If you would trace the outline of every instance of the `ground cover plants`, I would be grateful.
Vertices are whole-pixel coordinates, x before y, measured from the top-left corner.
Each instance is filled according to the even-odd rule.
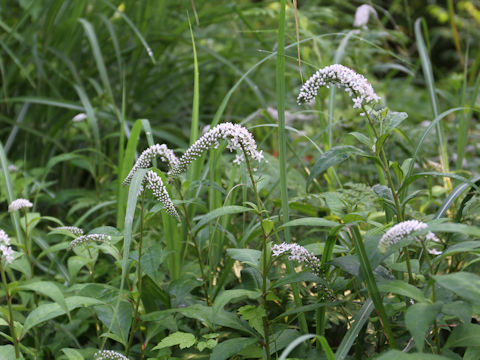
[[[479,39],[480,5],[479,1],[289,1],[208,1],[8,0],[0,4],[0,276],[0,359],[379,359],[480,359],[480,254],[478,146]]]

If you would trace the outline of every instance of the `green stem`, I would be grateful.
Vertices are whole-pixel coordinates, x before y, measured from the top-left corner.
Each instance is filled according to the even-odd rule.
[[[267,310],[267,279],[269,267],[269,262],[267,256],[267,246],[268,234],[266,234],[263,225],[262,204],[254,178],[252,170],[248,156],[242,143],[241,145],[244,155],[249,175],[257,202],[257,216],[258,216],[263,237],[262,252],[263,258],[262,281],[262,294],[263,304],[267,315],[262,319],[264,330],[264,336],[266,359],[271,360],[270,351],[269,328],[269,324]]]
[[[9,290],[5,273],[3,266],[3,265],[0,260],[0,266],[2,281],[5,289],[7,300],[9,316],[8,317],[8,322],[15,349],[15,353],[16,359],[20,359],[19,343],[19,339],[17,337],[15,332],[13,312],[12,308],[11,295]]]
[[[140,216],[141,216],[140,221],[140,233],[138,254],[137,265],[137,278],[138,284],[137,282],[138,295],[136,300],[133,321],[129,337],[129,341],[126,350],[126,356],[128,357],[130,349],[133,343],[133,340],[139,318],[138,318],[140,299],[141,301],[142,285],[142,270],[141,266],[142,244],[144,228],[144,197],[145,199],[144,192],[142,194],[142,200]]]
[[[30,279],[33,278],[34,274],[34,269],[33,262],[31,256],[31,246],[28,228],[27,209],[24,210],[25,226],[25,242],[27,258],[28,259],[31,270],[31,274]]]
[[[366,282],[369,294],[375,306],[379,319],[389,343],[392,348],[398,348],[386,314],[383,304],[373,273],[363,242],[363,240],[357,225],[349,227],[352,234],[352,239],[356,248],[365,282]]]
[[[188,212],[181,189],[177,181],[177,190],[182,201],[182,205],[184,213],[184,217],[187,225],[188,231],[192,239],[199,263],[202,279],[202,286],[204,290],[206,300],[208,305],[211,305],[211,301],[209,295],[208,287],[209,279],[205,274],[205,271],[200,247],[198,245],[196,238],[196,234],[192,232],[192,225],[188,216]]]

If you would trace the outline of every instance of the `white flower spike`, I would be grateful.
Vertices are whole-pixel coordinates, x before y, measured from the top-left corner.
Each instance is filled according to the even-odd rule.
[[[10,240],[7,234],[1,228],[0,230],[0,254],[2,259],[5,259],[6,263],[9,264],[13,261],[13,251],[10,245]]]
[[[21,209],[26,208],[30,208],[34,205],[28,200],[20,198],[15,200],[10,204],[8,209],[10,213],[11,212],[15,212]]]
[[[62,227],[57,227],[52,230],[65,230],[70,232],[74,235],[78,237],[84,235],[84,231],[81,229],[77,227],[71,226],[60,226]]]
[[[244,127],[240,125],[228,122],[219,125],[208,131],[189,148],[179,160],[178,164],[170,169],[168,175],[177,176],[185,172],[190,164],[201,156],[206,151],[212,148],[216,149],[220,145],[220,141],[227,140],[227,148],[231,151],[235,150],[240,152],[233,162],[238,164],[244,160],[243,149],[249,157],[257,161],[261,161],[263,157],[262,151],[257,151],[257,145],[251,133]]]
[[[354,103],[353,108],[360,108],[365,103],[377,102],[381,99],[375,92],[372,86],[365,77],[357,73],[353,70],[340,64],[334,64],[318,70],[315,74],[310,77],[301,88],[297,100],[299,105],[313,101],[317,94],[320,87],[325,87],[336,86],[343,87],[345,91],[352,99]]]
[[[111,240],[111,236],[103,234],[92,234],[88,235],[83,235],[78,237],[69,243],[69,248],[72,249],[75,247],[86,243],[92,241],[103,243]]]
[[[170,197],[166,188],[163,183],[162,179],[157,173],[151,170],[146,173],[144,180],[145,188],[152,190],[153,193],[156,199],[161,202],[165,209],[167,213],[179,220],[180,218]]]
[[[287,243],[283,243],[279,245],[272,245],[272,253],[274,257],[278,257],[286,253],[291,253],[287,258],[291,261],[295,261],[300,263],[304,263],[308,268],[310,268],[315,275],[320,276],[321,272],[321,268],[320,261],[318,258],[303,247],[295,243]]]
[[[96,352],[94,355],[95,360],[129,360],[127,357],[115,351],[109,350],[103,350]]]
[[[376,18],[377,18],[377,13],[375,9],[371,6],[367,4],[363,4],[356,9],[355,17],[353,26],[358,27],[362,27],[363,29],[367,29],[367,25],[369,21],[370,15],[371,15]]]
[[[172,150],[168,149],[168,147],[164,144],[156,144],[146,149],[143,153],[142,153],[129,173],[122,183],[123,187],[124,186],[130,183],[136,171],[141,168],[145,169],[150,167],[154,157],[159,156],[161,161],[168,163],[170,168],[177,166],[179,161],[177,157]]]
[[[411,234],[418,231],[423,230],[428,228],[428,225],[424,223],[417,220],[408,220],[395,225],[386,232],[382,237],[378,244],[378,248],[381,253],[385,253],[389,247],[397,243]],[[429,231],[426,235],[426,240],[430,241],[439,242],[439,240],[434,233]]]

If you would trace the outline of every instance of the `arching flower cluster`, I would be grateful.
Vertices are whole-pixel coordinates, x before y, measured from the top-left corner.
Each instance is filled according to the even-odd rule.
[[[157,200],[161,202],[165,209],[167,213],[179,220],[180,218],[178,214],[166,188],[161,178],[157,173],[151,170],[146,173],[144,180],[144,186],[148,189],[150,189]],[[143,186],[141,190],[143,192]]]
[[[381,253],[385,253],[389,247],[397,243],[403,239],[418,231],[424,230],[428,228],[427,224],[417,220],[409,220],[397,224],[391,228],[383,235],[378,244],[378,248]],[[428,231],[425,236],[426,240],[436,242],[440,242],[436,235],[432,232]]]
[[[82,236],[84,233],[85,232],[81,229],[77,227],[71,226],[60,226],[62,227],[57,227],[52,230],[65,230],[70,232],[74,235],[78,237]]]
[[[219,125],[208,131],[189,148],[179,160],[178,164],[170,169],[169,175],[177,176],[185,172],[190,164],[201,156],[206,151],[212,148],[216,149],[220,145],[220,141],[227,140],[227,148],[231,151],[239,151],[234,162],[238,164],[245,160],[243,151],[251,158],[257,161],[261,161],[263,157],[262,151],[258,151],[256,143],[251,133],[244,127],[240,125],[227,122]]]
[[[10,245],[10,240],[8,236],[5,232],[4,230],[0,229],[0,254],[2,258],[2,260],[4,259],[7,264],[11,263],[13,260],[13,251]]]
[[[96,352],[94,355],[94,359],[97,360],[129,360],[127,357],[115,351],[109,350],[103,350]]]
[[[354,103],[353,108],[361,108],[363,103],[377,102],[380,98],[375,92],[372,86],[365,77],[357,73],[353,70],[340,64],[334,64],[318,70],[315,74],[310,77],[301,88],[297,101],[299,105],[310,102],[315,98],[318,93],[318,90],[322,87],[338,86],[343,88],[352,99]]]
[[[177,166],[179,161],[177,157],[172,150],[168,149],[168,147],[164,144],[156,144],[143,151],[142,153],[127,176],[124,180],[122,184],[124,186],[130,183],[136,171],[141,168],[150,168],[153,158],[158,156],[162,162],[167,162],[170,168]]]
[[[305,264],[315,275],[320,276],[321,272],[321,268],[320,259],[315,256],[302,246],[295,243],[285,243],[285,242],[279,245],[272,245],[272,253],[274,257],[278,257],[286,253],[289,253],[288,259],[291,261],[294,261]]]
[[[72,249],[77,246],[87,243],[91,241],[99,242],[101,243],[106,242],[111,240],[111,236],[103,234],[92,234],[88,235],[83,235],[78,237],[69,243],[69,248]]]
[[[372,15],[375,19],[378,16],[376,10],[371,6],[367,4],[363,4],[356,9],[354,20],[354,24],[353,25],[357,27],[362,27],[363,29],[367,29],[367,25],[369,21],[370,15]]]
[[[33,205],[30,201],[26,199],[21,198],[15,200],[10,204],[8,209],[10,213],[11,212],[15,212],[21,209],[26,208],[31,208]]]

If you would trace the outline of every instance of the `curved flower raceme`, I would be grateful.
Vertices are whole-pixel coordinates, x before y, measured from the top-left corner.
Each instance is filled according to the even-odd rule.
[[[156,144],[144,150],[129,173],[122,183],[124,186],[130,183],[136,171],[141,168],[149,168],[153,159],[157,156],[159,156],[161,161],[168,163],[170,168],[177,166],[179,161],[177,157],[172,150],[168,149],[168,147],[164,144]]]
[[[84,235],[84,231],[81,229],[77,227],[71,226],[60,226],[62,227],[57,227],[52,230],[65,230],[70,232],[74,235],[78,237]]]
[[[354,21],[354,26],[359,27],[366,29],[369,21],[370,15],[371,15],[376,18],[377,18],[377,13],[375,9],[371,6],[367,4],[362,4],[364,5],[359,6],[356,10]]]
[[[10,204],[8,209],[10,213],[11,212],[15,212],[21,209],[26,208],[31,208],[33,205],[30,201],[26,199],[21,198],[15,200]]]
[[[163,183],[162,179],[157,173],[151,170],[146,173],[144,180],[144,186],[148,189],[152,190],[153,194],[157,200],[161,202],[165,209],[167,213],[179,220],[180,218],[178,214],[166,188]],[[145,190],[142,187],[141,191]]]
[[[179,160],[178,164],[170,169],[169,175],[178,176],[187,170],[189,164],[201,156],[206,151],[212,148],[218,148],[221,140],[227,140],[227,148],[231,151],[237,150],[242,152],[236,156],[234,163],[238,164],[245,160],[243,152],[244,150],[246,155],[257,161],[261,161],[263,157],[262,151],[257,151],[257,145],[251,133],[244,127],[240,125],[227,122],[217,126],[207,132],[191,146]]]
[[[381,253],[385,253],[389,247],[397,243],[411,234],[418,231],[423,230],[428,228],[428,225],[420,221],[416,220],[408,220],[395,225],[386,232],[379,241],[378,248]],[[425,236],[426,240],[437,242],[439,241],[435,234],[429,231]]]
[[[304,263],[315,275],[320,276],[321,270],[320,259],[315,256],[302,246],[295,243],[285,243],[285,242],[279,245],[272,245],[272,253],[274,257],[278,257],[286,253],[289,253],[288,259],[292,261],[296,261],[300,263]]]
[[[78,237],[72,241],[70,242],[69,247],[71,249],[82,244],[84,244],[91,241],[100,242],[104,242],[109,241],[111,240],[111,236],[103,234],[92,234],[88,235],[83,235]]]
[[[13,251],[10,245],[10,240],[7,234],[1,228],[0,231],[0,256],[5,260],[7,264],[11,263],[13,260]]]
[[[94,359],[97,360],[129,360],[127,357],[115,351],[109,350],[103,350],[96,352],[94,355]]]
[[[315,74],[310,77],[301,88],[297,101],[299,105],[310,102],[315,98],[320,87],[325,87],[336,86],[343,87],[344,89],[352,99],[354,103],[354,108],[361,108],[363,103],[377,102],[380,98],[375,92],[372,86],[365,77],[357,73],[353,70],[340,64],[334,64],[318,70]]]

